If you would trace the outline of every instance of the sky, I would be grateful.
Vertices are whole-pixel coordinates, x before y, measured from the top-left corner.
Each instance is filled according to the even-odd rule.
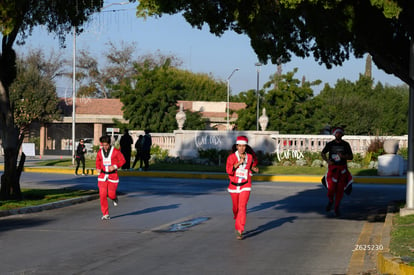
[[[205,73],[210,74],[217,80],[228,82],[232,94],[252,89],[256,89],[258,77],[260,89],[277,70],[277,66],[272,64],[261,65],[259,73],[255,65],[258,61],[257,57],[250,45],[250,39],[245,35],[240,35],[230,31],[225,33],[220,37],[211,34],[207,26],[201,30],[192,28],[181,15],[164,15],[160,18],[139,19],[135,16],[136,4],[118,4],[126,2],[105,0],[103,12],[93,16],[91,21],[84,26],[84,32],[76,37],[76,52],[87,50],[97,58],[103,58],[102,53],[107,49],[107,43],[111,42],[118,46],[122,43],[136,43],[137,55],[153,54],[158,51],[164,54],[177,56],[183,63],[181,68],[197,73]],[[286,73],[298,67],[295,78],[300,79],[304,76],[307,81],[321,80],[322,84],[313,87],[316,95],[326,83],[334,86],[338,79],[357,80],[359,76],[365,69],[365,58],[359,59],[353,58],[342,65],[328,70],[324,65],[320,65],[311,58],[303,59],[294,57],[291,62],[282,65],[282,72]],[[37,27],[24,46],[16,46],[17,52],[26,53],[28,49],[43,49],[46,54],[48,50],[60,51],[64,57],[71,60],[73,56],[73,33],[67,36],[65,49],[60,49],[58,41],[42,27]],[[380,70],[373,64],[372,72],[375,83],[380,82],[385,85],[400,85],[404,83],[397,78]],[[71,93],[72,85],[71,80],[60,80],[58,84],[60,90],[65,89]]]

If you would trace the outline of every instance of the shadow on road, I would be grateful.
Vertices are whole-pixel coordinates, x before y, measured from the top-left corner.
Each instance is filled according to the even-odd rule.
[[[37,219],[31,218],[26,219],[16,218],[11,218],[7,219],[2,219],[0,225],[0,232],[4,232],[10,230],[17,230],[22,228],[26,228],[33,227],[45,224],[50,222],[53,220],[45,219],[41,219],[35,218]]]
[[[248,238],[253,237],[266,231],[271,230],[280,226],[288,222],[292,223],[296,218],[297,220],[297,216],[292,216],[288,217],[282,218],[275,220],[271,221],[263,225],[261,225],[256,228],[252,230],[247,231],[243,234],[244,238],[243,236],[244,239]]]
[[[341,215],[339,218],[353,220],[366,220],[372,222],[382,222],[385,218],[388,205],[405,198],[405,186],[364,184],[354,184],[352,195],[344,195],[340,205]],[[270,201],[264,202],[247,210],[250,213],[260,211],[267,209],[282,210],[292,213],[317,213],[329,217],[333,217],[333,213],[326,212],[325,208],[328,202],[327,195],[327,190],[321,185],[317,188],[309,189],[299,192],[294,195],[285,198],[281,200]]]
[[[274,207],[275,206],[278,204],[278,201],[271,201],[269,202],[265,202],[260,204],[260,205],[247,209],[247,213],[250,213],[259,211]]]
[[[150,207],[148,208],[136,211],[123,214],[110,217],[113,219],[126,216],[140,215],[150,213],[161,211],[165,210],[174,209],[178,208],[180,204],[170,204],[172,205],[162,206]]]

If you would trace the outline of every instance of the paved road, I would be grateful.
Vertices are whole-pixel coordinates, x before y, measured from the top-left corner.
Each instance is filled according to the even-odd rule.
[[[355,185],[353,195],[345,198],[343,204],[343,218],[339,219],[328,216],[324,211],[326,200],[325,192],[320,185],[305,183],[262,182],[255,184],[249,204],[246,239],[237,241],[234,234],[230,197],[225,190],[227,183],[222,180],[201,180],[122,177],[119,190],[125,194],[120,197],[120,206],[110,208],[111,221],[101,221],[98,201],[92,201],[68,207],[35,213],[0,218],[1,274],[346,274],[354,247],[367,220],[373,221],[384,213],[389,201],[405,199],[405,185]],[[69,175],[50,175],[34,173],[23,173],[22,187],[78,186],[96,188],[96,177],[77,177]]]

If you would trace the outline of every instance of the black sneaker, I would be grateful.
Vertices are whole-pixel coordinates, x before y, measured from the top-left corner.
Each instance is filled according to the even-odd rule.
[[[327,206],[326,207],[326,211],[328,212],[332,209],[333,203],[334,202],[328,202]]]
[[[118,206],[118,198],[114,198],[116,199],[112,200],[113,202],[113,204],[115,207]]]
[[[341,213],[338,208],[336,211],[335,209],[335,217],[340,217],[341,215]]]

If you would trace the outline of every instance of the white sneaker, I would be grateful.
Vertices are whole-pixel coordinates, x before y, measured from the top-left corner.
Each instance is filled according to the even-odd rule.
[[[112,200],[113,202],[113,204],[115,207],[118,206],[118,198],[114,198],[116,199]]]
[[[86,176],[83,172],[82,175],[82,176]]]
[[[110,220],[110,216],[108,215],[104,215],[104,217],[103,215],[101,219],[104,220]]]

